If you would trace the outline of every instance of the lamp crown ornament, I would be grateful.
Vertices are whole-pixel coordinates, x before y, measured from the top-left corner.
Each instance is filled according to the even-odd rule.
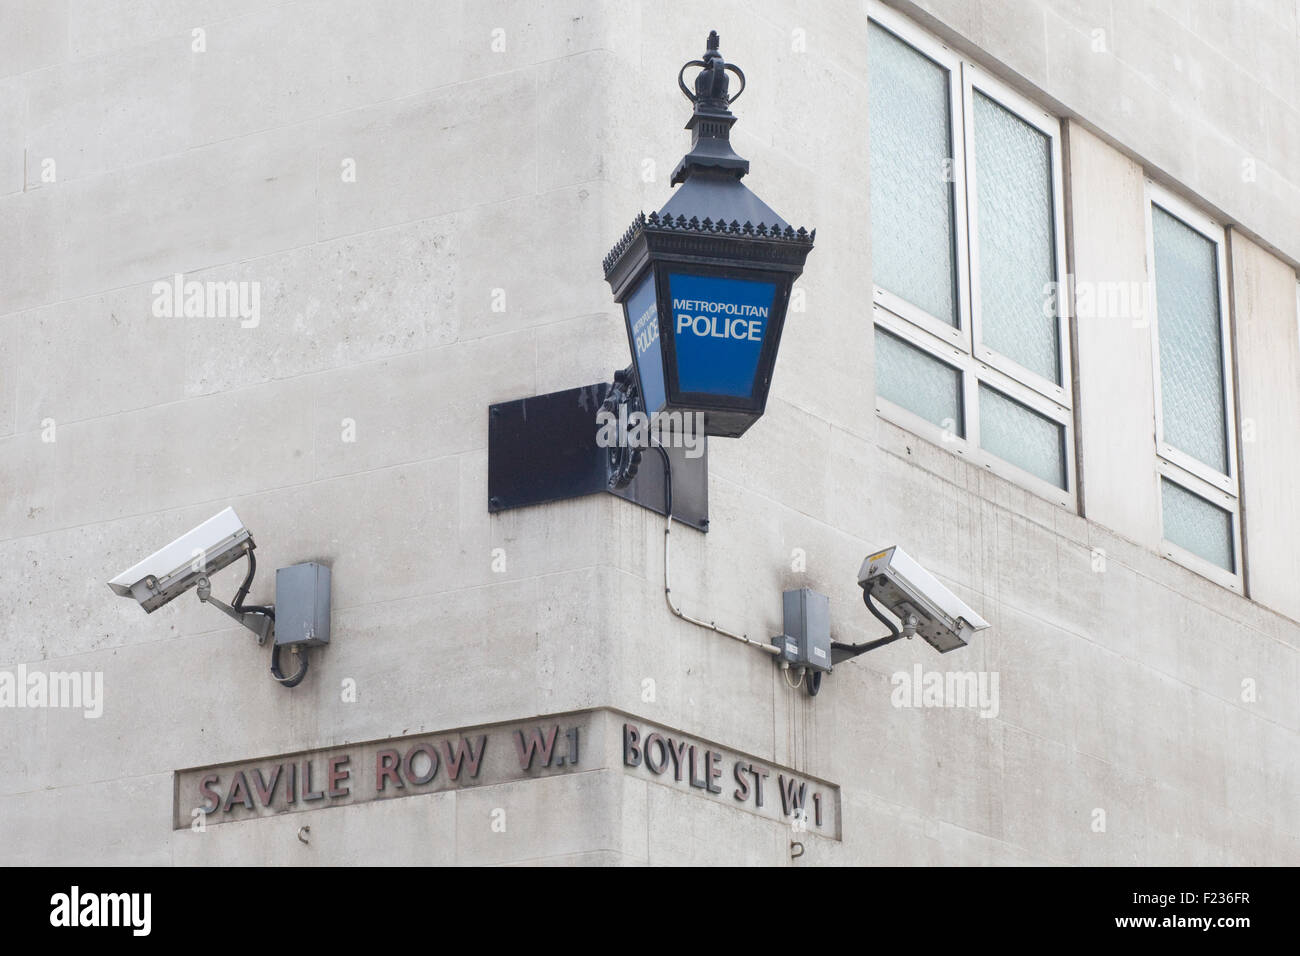
[[[722,170],[739,179],[749,170],[749,163],[733,151],[729,138],[731,126],[737,121],[729,106],[744,92],[746,81],[743,71],[737,65],[726,62],[719,50],[720,39],[717,31],[710,31],[706,51],[702,59],[688,61],[678,72],[678,85],[683,94],[693,105],[692,116],[685,127],[693,133],[692,149],[673,172],[672,185],[682,184],[694,170]],[[693,66],[702,67],[694,81],[694,93],[689,89],[683,79],[685,72]],[[730,72],[737,77],[741,86],[734,95],[730,95]]]
[[[708,110],[725,111],[744,89],[744,75],[738,66],[726,63],[719,50],[720,39],[717,31],[711,31],[707,40],[707,48],[702,60],[689,61],[682,69],[683,73],[689,66],[698,65],[703,68],[696,78],[694,84],[694,95],[683,88],[684,95],[695,104],[697,110]],[[734,98],[729,96],[729,80],[726,70],[735,72],[741,83],[741,89]]]

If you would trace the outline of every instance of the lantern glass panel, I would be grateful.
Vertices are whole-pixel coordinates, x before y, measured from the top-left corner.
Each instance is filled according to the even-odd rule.
[[[683,273],[670,273],[669,280],[672,325],[677,368],[678,387],[681,392],[702,393],[740,398],[752,397],[761,353],[772,315],[776,286],[773,282]]]
[[[627,320],[632,334],[639,381],[647,412],[655,412],[662,408],[666,400],[664,380],[662,346],[660,338],[654,275],[652,270],[641,282],[626,302]]]

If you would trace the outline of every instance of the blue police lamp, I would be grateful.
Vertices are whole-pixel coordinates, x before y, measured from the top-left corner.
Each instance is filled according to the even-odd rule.
[[[717,32],[711,32],[703,59],[684,64],[676,81],[692,105],[692,147],[673,173],[674,196],[659,212],[639,216],[604,260],[604,275],[623,311],[633,363],[607,381],[490,405],[488,448],[488,510],[493,513],[607,491],[703,531],[708,530],[708,436],[739,437],[764,413],[793,283],[800,275],[816,234],[793,228],[741,182],[750,164],[733,151],[728,137],[736,118],[729,108],[746,86],[743,71],[721,58]],[[629,428],[635,412],[696,436],[699,446],[655,440],[664,457],[664,468],[639,468],[646,442]],[[682,78],[690,67],[699,67],[692,92]],[[612,442],[603,423],[615,418],[620,423]],[[731,94],[729,72],[739,81],[739,90]]]
[[[733,151],[728,135],[736,119],[729,107],[745,89],[744,72],[721,57],[717,31],[709,33],[704,59],[690,61],[679,70],[678,85],[694,107],[686,128],[692,132],[692,147],[673,173],[672,184],[681,186],[660,212],[640,215],[604,260],[604,275],[623,310],[633,362],[633,386],[643,410],[651,415],[674,412],[702,414],[706,435],[739,438],[764,412],[793,283],[801,274],[816,233],[793,228],[741,182],[750,164]],[[692,65],[701,67],[691,92],[681,77]],[[731,95],[729,72],[734,73],[741,88]]]

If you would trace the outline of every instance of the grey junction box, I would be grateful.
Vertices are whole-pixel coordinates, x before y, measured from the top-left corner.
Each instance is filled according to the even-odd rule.
[[[276,573],[275,626],[275,644],[283,646],[292,645],[318,646],[329,643],[330,625],[331,570],[328,566],[311,562],[278,569]]]
[[[801,666],[820,671],[829,672],[831,668],[831,640],[829,626],[829,597],[807,588],[783,591],[783,635],[772,640],[781,651],[781,658],[793,666]]]

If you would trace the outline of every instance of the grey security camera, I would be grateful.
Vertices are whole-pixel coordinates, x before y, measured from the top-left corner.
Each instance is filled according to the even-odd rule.
[[[108,582],[111,589],[118,595],[135,599],[148,614],[153,612],[251,551],[255,547],[251,534],[233,510],[228,507]]]
[[[864,560],[857,578],[870,609],[875,613],[870,600],[875,599],[900,620],[903,636],[920,635],[939,652],[944,653],[966,645],[975,633],[991,626],[985,620],[896,545],[869,556]]]
[[[194,587],[200,601],[212,605],[258,636],[259,645],[274,635],[271,669],[274,678],[288,688],[299,684],[307,672],[305,648],[330,642],[330,567],[309,562],[277,570],[275,606],[244,605],[256,570],[254,538],[231,507],[227,508],[111,580],[108,585],[118,595],[134,599],[149,614]],[[210,576],[242,557],[248,558],[247,574],[231,605],[213,597]],[[287,678],[279,669],[280,648],[287,646],[299,664],[297,671]]]
[[[827,597],[805,588],[784,592],[784,632],[772,640],[776,660],[783,669],[795,668],[810,695],[818,694],[822,678],[832,667],[866,652],[918,634],[941,653],[965,646],[974,633],[991,625],[898,547],[891,547],[866,557],[857,576],[866,608],[891,632],[885,637],[856,644],[831,640]],[[899,619],[899,625],[889,619],[876,601]]]

